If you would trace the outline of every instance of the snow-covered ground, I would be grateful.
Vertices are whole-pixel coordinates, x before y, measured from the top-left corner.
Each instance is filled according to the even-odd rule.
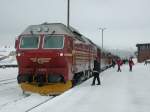
[[[101,81],[102,85],[91,86],[92,80],[92,78],[86,81],[80,85],[75,87],[64,93],[50,100],[48,100],[51,96],[42,96],[35,94],[31,94],[30,96],[26,96],[22,95],[22,90],[18,87],[17,82],[12,84],[12,85],[11,86],[6,86],[8,87],[4,89],[10,88],[13,84],[14,89],[10,89],[3,91],[0,92],[0,112],[27,112],[26,110],[30,109],[33,105],[34,106],[40,102],[46,100],[48,101],[47,102],[39,106],[34,109],[31,109],[30,112],[149,112],[150,110],[150,64],[146,66],[145,67],[143,63],[141,64],[136,64],[133,68],[133,72],[129,72],[129,68],[128,65],[123,65],[121,69],[122,69],[122,72],[116,72],[117,68],[111,68],[108,70],[101,73]],[[17,69],[16,70],[12,69],[0,69],[0,79],[1,81],[1,77],[6,77],[2,79],[7,79],[12,75],[6,75],[3,70],[5,70],[10,74],[15,70],[17,74]],[[13,76],[16,76],[16,74],[13,74]],[[2,87],[1,85],[0,88]]]
[[[9,55],[11,51],[15,51],[15,49],[11,47],[9,48],[4,48],[0,47],[0,57],[4,56],[8,56]]]
[[[15,49],[13,48],[0,48],[0,65],[17,65],[17,63],[15,54],[11,55],[13,53],[15,53]]]
[[[9,57],[5,59],[0,61],[0,65],[17,65],[16,57],[14,56],[9,56]]]
[[[3,80],[14,78],[16,78],[18,73],[18,68],[4,68],[6,69],[0,68],[0,81]]]

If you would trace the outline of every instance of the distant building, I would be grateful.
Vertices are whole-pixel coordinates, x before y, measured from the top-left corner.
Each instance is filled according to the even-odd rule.
[[[143,62],[145,60],[150,59],[150,43],[146,43],[142,44],[137,44],[136,46],[138,51],[137,54],[138,62]]]

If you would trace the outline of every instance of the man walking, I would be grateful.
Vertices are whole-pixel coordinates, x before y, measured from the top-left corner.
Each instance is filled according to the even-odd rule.
[[[132,59],[131,57],[128,62],[129,62],[129,71],[132,72],[132,67],[134,64],[133,60]]]
[[[97,84],[97,85],[101,85],[99,74],[100,72],[100,63],[96,60],[94,60],[94,64],[93,73],[93,78],[94,76],[93,80],[92,85],[95,85],[96,78],[98,83]]]
[[[121,59],[118,58],[116,64],[117,62],[118,68],[117,72],[121,72],[121,68],[119,67],[123,64],[122,63]]]

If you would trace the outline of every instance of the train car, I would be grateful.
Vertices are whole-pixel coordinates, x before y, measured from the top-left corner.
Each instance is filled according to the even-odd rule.
[[[112,66],[112,62],[113,56],[111,53],[106,51],[102,51],[101,54],[102,54],[101,57],[101,70],[103,71],[108,68]]]
[[[54,95],[59,94],[67,90],[73,86],[74,85],[90,77],[91,77],[91,71],[93,67],[93,63],[95,58],[98,58],[100,61],[100,49],[91,41],[78,32],[77,30],[71,27],[68,28],[68,27],[61,23],[42,23],[44,24],[34,25],[30,25],[25,31],[20,34],[16,40],[15,46],[17,55],[16,57],[18,64],[19,68],[19,72],[17,77],[18,81],[19,84],[23,91],[26,91],[38,93],[46,95]]]

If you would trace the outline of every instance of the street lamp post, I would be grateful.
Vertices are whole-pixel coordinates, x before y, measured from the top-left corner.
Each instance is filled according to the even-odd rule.
[[[102,34],[102,50],[103,48],[103,42],[104,44],[103,39],[103,33],[106,28],[98,28],[101,30]]]
[[[101,53],[100,64],[100,68],[102,72],[102,60],[103,48],[103,33],[106,28],[98,28],[101,30],[102,34],[102,44]]]
[[[70,0],[68,0],[67,5],[67,26],[69,29],[70,24],[69,26],[70,22]]]

